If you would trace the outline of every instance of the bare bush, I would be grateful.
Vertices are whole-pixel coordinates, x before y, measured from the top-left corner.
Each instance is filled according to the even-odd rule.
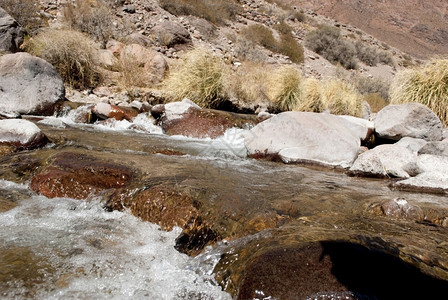
[[[308,34],[305,40],[306,47],[315,52],[321,55],[332,63],[339,63],[347,69],[354,69],[357,67],[356,52],[355,46],[351,43],[344,40],[340,32],[340,30],[334,27],[324,25],[313,31]]]
[[[76,0],[74,4],[70,3],[65,6],[63,12],[64,19],[69,28],[74,29],[89,34],[93,39],[101,44],[104,49],[107,43],[107,42],[111,37],[113,32],[112,23],[112,14],[107,4],[101,0],[93,1]]]
[[[40,4],[38,0],[0,0],[0,6],[20,24],[28,33],[32,35],[41,27],[45,25],[45,21],[41,18],[39,13],[40,9]]]

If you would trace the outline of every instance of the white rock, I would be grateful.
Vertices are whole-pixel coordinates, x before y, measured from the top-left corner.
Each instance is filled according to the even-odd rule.
[[[7,119],[3,120],[0,120],[0,144],[4,144],[22,147],[30,147],[39,146],[45,143],[45,136],[37,125],[29,121],[21,119]]]

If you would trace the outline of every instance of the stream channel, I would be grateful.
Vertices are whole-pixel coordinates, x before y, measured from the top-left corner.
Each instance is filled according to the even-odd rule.
[[[241,130],[229,130],[224,137],[212,140],[163,135],[157,126],[147,125],[133,129],[120,122],[105,125],[79,125],[66,118],[58,119],[51,117],[36,123],[53,143],[43,148],[0,156],[0,298],[5,299],[441,299],[448,295],[448,200],[446,195],[404,192],[390,187],[392,180],[350,177],[342,171],[253,159],[246,156]],[[122,166],[132,171],[132,179],[126,188],[89,195],[83,199],[63,197],[48,198],[33,191],[30,182],[35,175],[59,158],[88,157],[94,161],[104,161]],[[187,214],[201,221],[203,241],[187,240],[195,245],[183,243],[192,224],[184,224],[164,214],[146,216],[133,206],[137,193],[172,193],[193,203],[171,209],[173,215],[186,207]],[[69,125],[61,127],[61,120]],[[117,191],[127,197],[117,196]]]

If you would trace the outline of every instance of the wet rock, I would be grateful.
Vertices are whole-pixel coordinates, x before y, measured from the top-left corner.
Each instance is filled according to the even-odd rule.
[[[52,115],[56,108],[58,101],[64,100],[65,96],[65,87],[61,78],[54,67],[44,60],[30,55],[26,53],[16,53],[14,54],[8,54],[0,57],[0,94],[0,111],[21,114]]]
[[[278,155],[285,163],[312,163],[330,166],[346,168],[350,167],[357,156],[360,146],[360,140],[359,135],[354,135],[347,126],[345,121],[337,116],[326,114],[321,114],[302,112],[286,112],[277,115],[259,124],[250,130],[245,136],[245,144],[248,150],[249,155],[256,157],[262,157]]]
[[[48,142],[47,138],[40,129],[40,128],[30,121],[19,119],[6,119],[4,120],[0,120],[0,145],[3,146],[10,147],[14,149],[31,149],[43,146]]]
[[[418,153],[420,149],[428,143],[428,142],[422,139],[420,139],[409,137],[405,137],[401,139],[395,144],[395,145],[403,147],[408,149],[415,153]]]
[[[423,211],[419,206],[413,205],[409,203],[403,198],[399,198],[388,201],[381,204],[381,210],[384,215],[393,217],[397,218],[401,218],[419,221],[421,221],[424,219],[424,215]]]
[[[112,118],[118,120],[126,120],[131,121],[138,115],[138,111],[132,108],[119,107],[119,106],[106,103],[99,103],[93,106],[91,110],[93,114],[102,120]]]
[[[20,47],[24,40],[25,30],[7,13],[4,9],[0,8],[0,52],[16,52],[20,50]]]
[[[190,44],[192,39],[188,31],[182,26],[174,22],[170,21],[165,21],[160,24],[152,28],[151,33],[159,44],[160,45],[168,47],[177,47]]]
[[[421,272],[413,266],[402,261],[392,249],[376,248],[385,242],[378,238],[372,238],[372,244],[377,243],[368,247],[348,240],[330,240],[306,242],[294,242],[287,244],[273,237],[270,242],[264,241],[270,238],[258,238],[242,247],[237,247],[221,256],[221,260],[215,270],[218,274],[218,282],[236,299],[380,299],[420,299],[428,297],[437,297],[437,293],[444,293],[448,286],[447,282],[435,279]],[[423,281],[432,287],[422,290],[419,286]],[[396,285],[408,287],[404,289],[397,289]]]
[[[407,165],[416,161],[417,157],[415,153],[408,149],[400,146],[387,144],[389,145],[381,145],[363,153],[358,157],[349,171],[350,175],[355,175],[377,177],[390,177],[407,178],[411,176],[406,170]]]
[[[164,106],[164,115],[161,120],[162,127],[165,133],[169,135],[180,135],[197,138],[216,138],[223,135],[229,129],[234,127],[241,128],[252,126],[257,123],[256,116],[243,115],[222,111],[207,109],[202,109],[188,99],[185,99],[181,102],[177,102],[169,103]]]
[[[97,196],[108,190],[112,190],[121,188],[127,185],[134,176],[133,172],[130,168],[111,162],[104,161],[91,156],[77,153],[67,152],[63,152],[56,155],[51,163],[42,171],[31,179],[30,186],[32,190],[49,198],[60,197],[68,197],[78,199],[85,199],[90,196]]]
[[[406,103],[408,104],[396,105],[389,105],[379,111],[375,120],[375,127],[378,137],[391,140],[399,140],[404,137],[410,137],[422,139],[429,141],[438,141],[442,139],[442,123],[435,113],[431,111],[428,107],[418,103]]]

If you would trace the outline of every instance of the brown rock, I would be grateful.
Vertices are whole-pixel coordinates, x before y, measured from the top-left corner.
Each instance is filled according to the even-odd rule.
[[[59,197],[68,197],[78,199],[84,199],[91,195],[99,195],[106,190],[120,188],[126,186],[130,181],[133,176],[133,172],[128,168],[121,165],[100,160],[96,158],[81,154],[75,153],[63,152],[56,155],[52,163],[43,171],[32,178],[30,185],[31,189],[50,198]]]
[[[190,109],[174,118],[168,118],[165,116],[162,120],[162,127],[165,133],[169,135],[182,135],[197,138],[206,138],[204,137],[215,138],[224,135],[227,129],[234,127],[242,128],[242,127],[250,125],[255,125],[258,121],[255,116],[243,115],[216,110],[204,109]]]
[[[132,108],[118,107],[120,106],[104,103],[98,103],[91,109],[92,113],[96,115],[99,119],[106,119],[113,118],[117,120],[122,120],[124,119],[130,121],[135,118],[138,114],[138,111]]]

